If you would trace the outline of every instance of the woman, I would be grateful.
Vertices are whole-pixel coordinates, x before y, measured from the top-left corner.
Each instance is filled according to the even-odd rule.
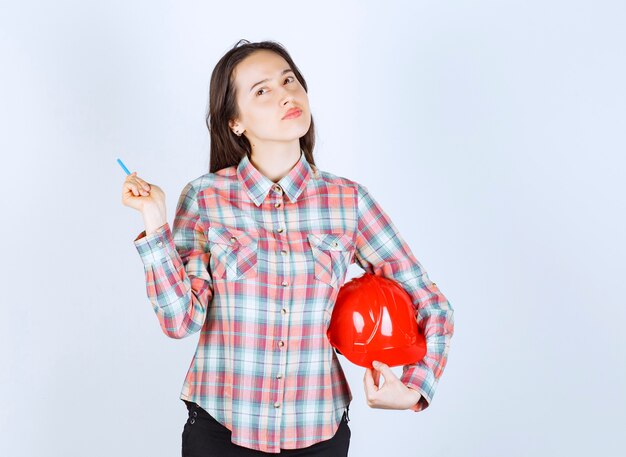
[[[418,322],[427,337],[428,353],[422,362],[405,366],[400,380],[385,364],[366,370],[363,382],[369,407],[420,411],[429,406],[438,380],[446,364],[449,342],[453,332],[453,311],[448,301],[431,281],[387,215],[362,184],[317,169],[313,160],[314,126],[309,107],[306,82],[286,50],[276,42],[251,43],[243,39],[224,55],[212,72],[207,123],[211,138],[211,171],[187,183],[179,198],[172,230],[167,222],[163,190],[132,173],[123,184],[123,204],[141,211],[146,228],[134,241],[145,268],[147,293],[165,335],[180,339],[200,331],[199,342],[180,395],[190,414],[182,433],[183,455],[255,456],[276,453],[303,456],[347,456],[351,433],[347,421],[352,395],[337,356],[325,335],[335,299],[350,264],[356,261],[365,271],[397,280],[413,298]],[[386,378],[379,389],[380,373]]]

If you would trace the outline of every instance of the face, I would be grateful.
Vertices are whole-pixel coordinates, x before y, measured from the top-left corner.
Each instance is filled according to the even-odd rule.
[[[240,117],[229,122],[231,130],[242,132],[248,138],[251,143],[258,144],[268,142],[291,142],[300,138],[306,134],[310,126],[311,118],[307,93],[296,77],[286,61],[276,53],[265,50],[259,50],[248,56],[237,65],[233,72],[236,90],[236,96]],[[302,111],[298,117],[283,118],[291,108],[298,108]]]

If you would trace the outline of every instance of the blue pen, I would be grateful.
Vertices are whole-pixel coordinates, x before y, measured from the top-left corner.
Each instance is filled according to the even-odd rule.
[[[126,173],[128,175],[132,174],[131,173],[124,164],[121,160],[122,159],[117,158],[117,161],[119,164],[123,169]]]

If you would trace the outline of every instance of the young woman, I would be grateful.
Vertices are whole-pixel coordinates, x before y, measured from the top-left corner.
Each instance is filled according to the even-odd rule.
[[[364,271],[394,279],[411,295],[418,323],[427,338],[428,353],[421,362],[405,366],[400,379],[384,364],[365,370],[364,387],[368,405],[373,408],[423,410],[431,403],[436,385],[446,364],[450,338],[453,333],[453,307],[423,269],[388,216],[362,184],[318,169],[313,161],[314,129],[304,78],[286,50],[274,41],[251,43],[243,39],[223,56],[212,73],[207,121],[211,139],[210,171],[189,182],[180,194],[171,231],[167,220],[163,190],[132,173],[123,184],[123,204],[141,211],[146,228],[134,241],[145,268],[147,294],[165,334],[178,339],[200,332],[198,346],[186,376],[180,397],[186,404],[189,415],[182,434],[183,455],[257,456],[277,453],[302,456],[347,456],[351,434],[347,415],[352,395],[338,359],[326,336],[333,305],[350,264],[356,262]],[[386,379],[379,388],[380,374]]]

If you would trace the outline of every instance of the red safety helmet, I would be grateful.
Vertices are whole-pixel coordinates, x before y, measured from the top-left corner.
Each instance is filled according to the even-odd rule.
[[[426,353],[426,341],[424,335],[419,331],[410,295],[395,281],[381,276],[367,273],[353,279],[342,286],[338,293],[327,331],[327,335],[331,345],[340,353],[353,363],[371,369],[374,359],[390,366],[396,366],[414,363],[423,359]]]

